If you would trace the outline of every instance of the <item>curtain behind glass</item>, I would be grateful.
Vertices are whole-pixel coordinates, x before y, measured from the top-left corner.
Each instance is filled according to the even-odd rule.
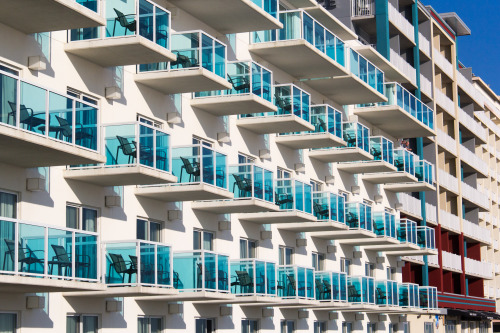
[[[1,192],[0,193],[0,216],[2,217],[13,218],[17,218],[17,195],[9,193]]]
[[[66,323],[66,333],[79,333],[79,327],[78,323],[79,321],[79,317],[77,316],[67,316]],[[2,331],[1,331],[2,333],[4,332]]]
[[[66,227],[76,229],[78,229],[79,225],[79,218],[78,207],[68,206],[66,208]]]
[[[213,249],[213,234],[208,232],[204,232],[203,235],[203,249],[206,250],[212,251]]]
[[[150,325],[151,323],[150,333],[161,333],[162,326],[162,322],[161,318],[150,318]]]
[[[139,219],[137,219],[137,223],[136,238],[139,239],[143,240],[147,240],[146,237],[147,225],[147,221]]]
[[[161,227],[160,223],[153,222],[149,222],[150,229],[149,238],[150,241],[159,242],[160,242],[160,233]]]
[[[82,230],[93,232],[97,232],[97,210],[85,208],[83,208],[82,211]]]
[[[138,318],[138,333],[148,333],[148,318]]]
[[[17,322],[17,315],[15,314],[4,313],[0,313],[0,333],[14,333],[16,332]]]
[[[98,317],[96,316],[83,316],[83,333],[97,333],[98,331]]]

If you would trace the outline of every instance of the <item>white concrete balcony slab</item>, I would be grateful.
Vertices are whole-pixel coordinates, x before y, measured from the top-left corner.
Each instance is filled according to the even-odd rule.
[[[348,229],[350,230],[334,231],[312,232],[311,231],[310,236],[313,237],[328,240],[334,240],[340,244],[361,244],[362,241],[368,242],[377,237],[374,232],[364,229]]]
[[[360,161],[368,161],[373,160],[373,156],[368,152],[358,147],[347,147],[349,148],[331,149],[322,149],[312,150],[308,152],[310,158],[311,158],[327,163],[341,162]]]
[[[305,232],[326,231],[332,231],[347,230],[348,226],[343,223],[339,222],[332,221],[328,222],[322,221],[316,222],[311,222],[289,223],[277,224],[277,228],[282,230],[286,230],[296,232]]]
[[[108,67],[133,65],[149,63],[166,62],[176,60],[176,56],[172,52],[142,36],[134,35],[129,36],[115,37],[100,39],[73,41],[64,45],[66,52],[83,58],[104,67]]]
[[[364,174],[362,178],[363,180],[374,184],[405,183],[418,182],[416,177],[406,172],[402,171],[393,171],[395,172],[376,173]]]
[[[192,201],[203,200],[233,199],[233,195],[230,191],[216,186],[204,183],[200,183],[196,184],[180,184],[159,186],[141,187],[137,188],[135,191],[136,196],[148,198],[166,202]]]
[[[179,291],[175,289],[171,288],[158,287],[135,285],[137,286],[107,286],[104,290],[98,291],[74,292],[66,292],[62,294],[66,298],[77,298],[84,297],[99,298],[122,297],[142,297],[153,296],[163,298],[164,300],[167,299],[174,298],[172,301],[175,301],[175,298],[179,295]]]
[[[231,303],[236,300],[236,295],[228,293],[208,291],[188,291],[184,292],[180,292],[176,294],[172,295],[165,295],[153,296],[153,295],[141,297],[136,297],[135,299],[140,301],[159,302],[188,302],[209,304],[214,303],[224,303],[226,302]]]
[[[227,95],[213,96],[205,98],[195,98],[191,100],[191,106],[209,113],[215,116],[222,116],[246,114],[258,113],[277,112],[277,107],[272,103],[259,96],[252,94],[248,94],[246,95]]]
[[[27,34],[80,28],[84,28],[102,26],[106,25],[106,20],[96,12],[79,4],[85,1],[65,0],[4,0],[0,2],[0,23],[7,25]]]
[[[367,161],[345,162],[337,164],[337,169],[345,172],[353,174],[376,173],[384,173],[396,171],[398,169],[394,165],[385,161],[379,160],[375,160],[371,161]]]
[[[345,41],[352,40],[357,40],[358,38],[354,31],[349,28],[345,25],[335,16],[322,5],[320,4],[314,4],[313,6],[304,8],[306,12],[341,39]],[[317,2],[314,0],[304,0],[304,2]],[[300,0],[293,0],[288,2],[298,1],[302,1]]]
[[[177,183],[177,178],[170,173],[153,168],[141,165],[131,165],[133,166],[117,167],[85,168],[64,170],[63,175],[65,179],[81,181],[101,186],[116,186],[139,185],[145,185],[171,183]]]
[[[317,220],[314,215],[297,210],[287,210],[289,211],[268,212],[239,214],[238,217],[240,221],[244,221],[259,224],[291,223],[308,222],[314,222]]]
[[[199,68],[197,67],[188,69],[165,71],[140,72],[135,75],[135,81],[165,94],[171,94],[195,92],[228,89],[232,87],[230,83],[225,79],[210,71],[204,68]]]
[[[279,29],[283,26],[278,19],[257,5],[251,0],[192,0],[188,1],[182,0],[172,0],[171,3],[224,34],[238,33],[262,30]]]
[[[412,183],[397,183],[385,184],[383,188],[387,191],[394,192],[417,192],[434,191],[436,190],[435,186],[432,185],[426,182],[416,182]]]
[[[275,142],[293,149],[323,148],[330,147],[339,147],[346,146],[347,143],[339,137],[327,132],[319,133],[309,133],[303,132],[303,133],[280,135],[275,138]]]
[[[258,134],[284,133],[285,132],[295,132],[310,131],[314,129],[314,125],[303,119],[293,114],[284,114],[280,115],[275,115],[252,117],[246,117],[240,118],[236,121],[236,125],[241,128],[243,128]]]
[[[316,0],[289,0],[288,2],[295,7],[300,8],[304,8],[308,7],[317,6],[318,4]]]
[[[194,201],[191,206],[193,210],[198,210],[218,214],[247,213],[272,212],[279,211],[279,206],[271,202],[256,198],[240,198],[242,199],[224,200],[202,201]]]
[[[18,276],[2,275],[0,279],[0,291],[10,293],[37,293],[60,292],[71,292],[76,291],[92,292],[104,290],[106,289],[105,284],[99,283],[92,283],[74,280],[72,281],[61,279],[42,278],[36,277]]]
[[[102,163],[107,159],[96,151],[89,150],[75,145],[73,145],[31,132],[4,125],[0,122],[0,140],[3,146],[0,155],[0,162],[26,168],[49,166],[58,166],[76,164]]]

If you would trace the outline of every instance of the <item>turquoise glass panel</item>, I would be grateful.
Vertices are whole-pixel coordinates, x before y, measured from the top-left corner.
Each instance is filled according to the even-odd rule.
[[[35,274],[44,274],[45,262],[45,227],[26,224],[19,224],[19,245],[18,256],[21,260],[18,259],[18,270],[21,272]]]
[[[313,282],[314,272],[312,269],[299,266],[278,266],[278,296],[285,298],[314,299],[314,291]]]
[[[15,269],[15,255],[16,249],[15,245],[16,243],[15,226],[15,222],[10,221],[0,220],[0,265],[1,271],[6,271],[13,272]],[[21,245],[18,246],[21,247]]]
[[[48,274],[56,276],[72,276],[72,272],[71,272],[74,259],[71,255],[73,253],[72,246],[73,243],[72,238],[72,232],[56,229],[48,228]],[[79,261],[79,265],[83,265],[83,260]]]
[[[98,262],[97,258],[98,254],[98,244],[97,237],[98,236],[75,232],[75,252],[76,256],[75,269],[75,277],[85,279],[98,279],[97,272]]]
[[[41,88],[25,82],[21,82],[21,95],[19,119],[20,128],[42,134],[46,134],[46,95],[47,91]]]

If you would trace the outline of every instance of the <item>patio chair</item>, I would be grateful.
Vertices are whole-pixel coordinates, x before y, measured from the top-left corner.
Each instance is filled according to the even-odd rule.
[[[382,155],[380,150],[373,147],[371,147],[370,150],[371,155],[374,157],[374,160],[381,160]]]
[[[399,293],[399,306],[409,306],[409,303],[408,292],[402,292],[404,293]]]
[[[351,228],[355,228],[359,227],[359,223],[357,215],[350,212],[346,212],[346,224]]]
[[[198,263],[197,265],[198,269],[198,288],[204,288],[208,282],[213,283],[214,287],[208,289],[216,289],[225,290],[227,289],[228,279],[227,273],[222,270],[219,270],[217,274],[218,282],[218,286],[215,286],[216,282],[217,282],[216,278],[215,273],[207,269],[202,263]],[[202,276],[203,268],[205,271],[205,286],[203,285],[202,280]]]
[[[290,114],[292,111],[292,105],[290,100],[288,99],[290,98],[284,98],[275,93],[275,100],[278,107],[278,114]]]
[[[313,207],[314,213],[317,218],[321,220],[330,218],[329,217],[330,210],[327,204],[320,204],[316,202],[313,202]]]
[[[235,182],[233,185],[233,193],[235,193],[236,186],[238,187],[239,193],[239,197],[248,197],[252,195],[252,190],[253,188],[251,179],[246,178],[236,174],[233,174],[234,180],[235,178]]]
[[[131,261],[125,261],[121,254],[109,253],[108,254],[111,260],[108,270],[109,274],[107,279],[107,283],[110,284],[111,272],[111,267],[120,275],[122,280],[121,283],[124,283],[126,274],[129,276],[128,283],[131,283],[132,277],[133,274],[137,274],[137,266]]]
[[[231,75],[227,74],[228,81],[230,82],[233,88],[236,92],[240,92],[244,91],[245,92],[250,91],[250,84],[249,80],[245,77],[239,76],[241,77],[231,77]]]
[[[193,181],[192,180],[196,181],[200,176],[200,166],[199,162],[195,161],[191,162],[187,158],[181,157],[180,158],[183,164],[182,168],[181,166],[180,182],[182,182],[183,174],[184,169],[189,176],[189,182]]]
[[[235,292],[238,285],[240,288],[240,293],[249,293],[253,292],[253,280],[252,278],[247,271],[235,271],[236,277],[236,281],[235,281],[231,283],[231,287],[235,286]]]
[[[373,226],[375,234],[380,236],[384,236],[386,234],[385,231],[385,226],[384,222],[380,223],[373,223]]]
[[[285,205],[290,206],[293,204],[293,196],[292,194],[284,193],[278,194],[276,191],[275,194],[275,204],[281,207]]]
[[[290,296],[296,296],[295,291],[296,293],[296,289],[299,293],[303,292],[306,298],[311,290],[311,286],[301,285],[297,285],[296,281],[295,276],[291,274],[287,274],[287,278],[288,282],[287,287],[287,295]],[[290,290],[291,291],[293,292],[291,294]]]
[[[35,252],[43,252],[43,250],[32,250],[28,247],[23,248],[19,242],[18,247],[18,263],[22,264],[19,271],[24,272],[24,265],[26,264],[28,267],[27,272],[31,272],[31,265],[41,264],[43,267],[44,260],[36,257]],[[8,254],[11,258],[12,262],[15,263],[15,242],[12,240],[4,239],[8,250],[4,253],[4,261],[3,268],[5,271],[6,259]]]
[[[129,31],[135,33],[137,29],[137,23],[135,19],[136,14],[129,14],[125,15],[120,11],[115,8],[113,8],[117,16],[114,21],[113,34],[114,37],[115,35],[116,25],[117,21],[124,29],[125,27],[125,34],[123,35],[127,35],[127,31]],[[126,17],[134,17],[132,18],[134,19],[130,20]]]
[[[356,136],[353,137],[351,134],[345,131],[344,130],[343,137],[344,141],[346,141],[347,145],[347,147],[356,147],[357,141]]]
[[[37,113],[35,114],[32,108],[27,108],[24,104],[20,104],[20,116],[19,123],[27,126],[27,129],[31,131],[35,128],[41,125],[45,125],[45,119],[35,117],[40,114],[45,115],[45,113]],[[8,114],[8,124],[12,115],[15,123],[17,107],[15,102],[8,101],[9,104],[12,111]]]
[[[376,297],[376,304],[382,305],[386,305],[387,303],[387,293],[383,290],[381,288],[377,288],[375,289]]]
[[[197,59],[193,58],[191,58],[183,54],[182,54],[178,51],[175,52],[175,53],[177,57],[177,60],[169,62],[171,67],[175,66],[177,68],[187,68],[198,67],[199,65]]]
[[[358,291],[354,285],[349,285],[348,288],[348,298],[349,302],[361,302],[361,298],[362,296],[360,291]]]
[[[59,128],[59,132],[61,136],[67,139],[66,141],[71,142],[72,136],[72,128],[68,121],[67,120],[56,115],[56,118],[59,123],[60,127]],[[93,138],[93,135],[84,129],[83,125],[81,123],[77,123],[78,127],[78,128],[75,129],[75,142],[85,139],[89,139]]]
[[[63,276],[62,270],[64,269],[66,276],[70,275],[72,266],[71,253],[67,253],[65,246],[50,244],[55,254],[52,258],[52,260],[48,262],[49,266],[49,271],[52,276],[53,266],[56,265],[58,266],[58,275]],[[86,255],[76,255],[75,268],[77,272],[81,267],[86,268],[88,273],[90,266],[90,256]]]
[[[317,294],[319,300],[326,300],[330,299],[331,295],[331,287],[329,283],[328,284],[328,285],[324,283],[323,282],[321,279],[315,279],[315,283]]]

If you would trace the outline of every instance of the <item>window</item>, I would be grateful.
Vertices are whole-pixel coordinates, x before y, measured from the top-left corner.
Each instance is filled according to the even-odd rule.
[[[281,168],[277,168],[277,179],[286,179],[291,178],[291,172],[287,170]]]
[[[479,325],[479,333],[488,333],[489,325],[489,323],[485,322],[480,322]]]
[[[0,63],[0,70],[16,76],[19,76],[19,71],[7,66],[4,64]]]
[[[215,320],[213,319],[198,318],[195,323],[196,327],[196,329],[195,333],[211,333],[215,332]]]
[[[138,121],[145,124],[158,128],[162,128],[162,124],[156,121],[146,117],[139,115],[138,114],[137,119]]]
[[[434,333],[434,327],[432,322],[425,322],[424,325],[424,333]],[[464,330],[464,328],[462,328],[462,333],[467,333],[467,330]]]
[[[206,250],[213,251],[213,246],[214,234],[211,232],[206,231],[197,229],[196,228],[193,232],[193,249],[196,250]]]
[[[13,313],[0,313],[0,332],[5,333],[15,333],[17,328],[17,314]]]
[[[410,327],[408,322],[405,322],[401,323],[401,324],[403,328],[403,333],[410,333]]]
[[[248,164],[253,163],[255,162],[255,158],[239,153],[238,156],[238,164]]]
[[[241,321],[241,333],[257,333],[258,331],[258,321],[256,320],[251,320],[245,319]]]
[[[137,219],[137,226],[136,233],[137,239],[157,242],[161,242],[161,223],[142,219]]]
[[[456,322],[452,320],[447,320],[445,326],[445,332],[448,333],[456,333]]]
[[[341,258],[341,272],[346,273],[348,275],[352,274],[351,273],[350,268],[351,264],[351,260],[346,258]]]
[[[342,333],[351,333],[352,331],[352,323],[350,322],[343,322],[342,325]]]
[[[160,333],[162,330],[162,318],[158,317],[138,317],[138,333]]]
[[[240,257],[241,259],[250,258],[256,258],[256,255],[257,241],[253,240],[245,239],[240,239]]]
[[[17,195],[12,193],[2,192],[0,192],[0,217],[13,218],[13,219],[17,218]]]
[[[396,280],[396,273],[397,271],[395,267],[387,267],[386,270],[387,276],[387,280]]]
[[[388,327],[388,331],[389,333],[393,333],[397,332],[397,329],[396,324],[392,323],[390,323]]]
[[[97,219],[98,213],[96,209],[74,205],[66,205],[66,227],[70,228],[83,230],[93,232],[97,232]]]
[[[279,265],[291,265],[292,263],[292,258],[294,251],[294,249],[289,247],[280,246],[279,249]]]
[[[192,143],[195,145],[199,145],[200,144],[208,147],[212,147],[213,146],[212,142],[208,141],[198,137],[193,137]]]
[[[374,277],[375,265],[372,263],[365,263],[365,276],[370,277]]]
[[[324,267],[325,255],[326,254],[313,252],[312,255],[312,266],[316,271],[320,271],[324,270]]]
[[[321,183],[317,181],[311,180],[310,182],[312,189],[313,192],[320,192],[322,189],[322,183]]]
[[[313,332],[316,333],[325,333],[326,331],[326,322],[315,321],[314,323],[314,327]]]
[[[67,91],[67,95],[83,100],[85,102],[96,105],[98,104],[98,100],[95,98],[85,94],[85,93],[82,92],[75,89],[71,88],[68,87]]]
[[[98,316],[94,315],[79,315],[75,314],[73,315],[68,315],[66,322],[66,333],[98,333]]]
[[[370,333],[375,333],[377,331],[376,328],[376,323],[367,323],[367,331],[365,332]]]
[[[281,329],[280,333],[294,333],[295,329],[295,322],[291,320],[281,320],[281,321],[280,325]]]

